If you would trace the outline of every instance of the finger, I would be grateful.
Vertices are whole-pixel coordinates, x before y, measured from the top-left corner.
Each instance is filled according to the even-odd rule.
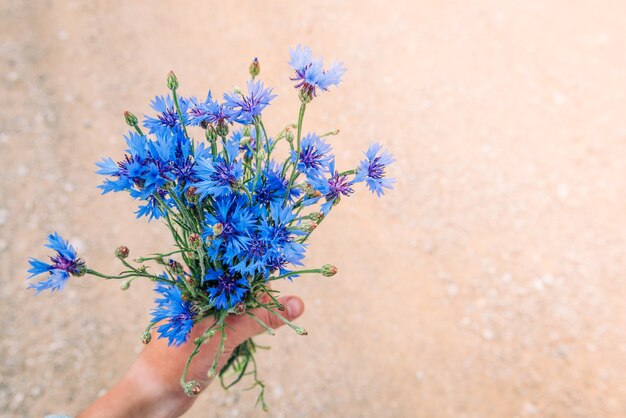
[[[227,324],[231,327],[228,332],[230,343],[236,346],[249,338],[253,336],[267,331],[266,326],[272,329],[276,329],[286,324],[278,315],[282,316],[285,320],[291,321],[301,316],[304,310],[304,303],[298,296],[286,296],[278,299],[280,303],[286,308],[282,311],[274,310],[274,314],[263,308],[259,308],[249,311],[253,315],[245,314],[227,319]]]

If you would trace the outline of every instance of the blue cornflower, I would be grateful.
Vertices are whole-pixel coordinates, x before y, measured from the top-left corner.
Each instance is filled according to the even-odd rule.
[[[155,118],[144,115],[144,126],[149,129],[149,132],[159,136],[165,136],[174,132],[182,129],[180,119],[171,95],[165,96],[157,96],[149,105],[158,113]],[[180,109],[183,116],[183,123],[188,124],[187,108],[189,104],[187,99],[180,97],[179,102]]]
[[[254,187],[253,194],[256,202],[262,205],[265,205],[284,201],[287,191],[289,182],[282,174],[281,169],[273,160],[270,165],[263,169],[263,175],[259,177]],[[290,199],[300,195],[300,191],[293,187],[290,191]]]
[[[327,90],[330,86],[340,84],[342,76],[346,71],[341,63],[334,63],[328,70],[324,70],[323,59],[318,59],[313,57],[310,48],[298,45],[295,50],[290,50],[290,54],[291,58],[289,64],[296,72],[295,77],[291,78],[292,81],[296,81],[295,88],[299,88],[307,95],[313,97],[317,94],[317,89]]]
[[[309,180],[313,188],[321,193],[325,197],[326,201],[321,207],[322,212],[327,215],[333,205],[339,200],[342,195],[346,196],[350,196],[354,191],[352,187],[355,181],[350,181],[347,175],[340,174],[335,168],[334,156],[328,165],[329,178],[321,177],[316,177]]]
[[[159,337],[168,339],[168,346],[172,345],[178,346],[185,342],[189,333],[193,326],[193,321],[196,314],[192,311],[192,303],[183,299],[181,290],[177,286],[163,283],[158,283],[154,290],[162,297],[155,299],[157,306],[151,310],[152,322],[156,322],[167,321],[158,327]]]
[[[254,232],[249,238],[244,248],[237,256],[239,262],[232,267],[233,271],[239,272],[243,275],[255,275],[258,273],[269,277],[269,271],[267,261],[271,255],[271,247],[272,243],[258,232]]]
[[[265,88],[263,82],[259,80],[249,80],[247,83],[247,96],[242,93],[224,93],[225,105],[239,112],[236,118],[237,122],[244,124],[251,124],[255,117],[259,116],[263,110],[276,96],[272,94],[272,88]]]
[[[287,262],[291,264],[300,265],[305,253],[305,245],[296,242],[296,238],[305,234],[301,230],[294,228],[293,224],[297,215],[293,212],[293,206],[289,205],[283,206],[281,201],[280,203],[271,204],[269,216],[261,219],[261,223],[259,227],[260,235],[270,243],[270,257],[277,258],[284,257]]]
[[[241,301],[248,291],[249,287],[247,280],[237,273],[233,272],[226,272],[222,270],[209,270],[202,281],[207,284],[207,291],[215,307],[220,310],[226,310],[231,308]]]
[[[29,285],[29,288],[34,288],[37,294],[42,291],[48,289],[52,292],[63,289],[70,275],[81,276],[85,274],[85,264],[83,260],[77,257],[75,249],[56,232],[48,236],[48,242],[45,246],[57,252],[56,256],[50,257],[51,264],[32,258],[28,259],[31,267],[27,272],[31,273],[30,278],[40,274],[49,273],[47,280],[42,281]]]
[[[199,102],[194,98],[190,99],[189,116],[190,114],[190,124],[197,126],[199,125],[206,126],[205,124],[210,123],[216,124],[224,121],[230,123],[234,122],[238,112],[224,104],[220,104],[216,101],[212,99],[211,92],[209,92],[205,101],[203,102]]]
[[[195,173],[198,181],[192,185],[197,188],[197,194],[199,194],[201,199],[209,195],[217,197],[233,193],[233,189],[242,178],[243,174],[243,166],[241,161],[234,160],[238,153],[238,144],[232,143],[228,143],[225,149],[228,157],[227,159],[220,155],[216,159],[206,158],[198,158],[195,166]]]
[[[314,133],[309,133],[302,139],[301,146],[301,150],[299,154],[295,151],[291,152],[292,161],[298,161],[298,170],[303,173],[306,174],[307,178],[319,176],[323,170],[327,167],[332,157],[331,153],[332,149],[324,140]]]
[[[256,150],[256,134],[254,126],[249,126],[250,135],[247,143],[241,143],[241,140],[245,137],[243,129],[237,129],[232,132],[229,142],[236,143],[238,146],[240,151],[243,151],[243,156],[244,160],[249,160],[253,158],[255,154]]]
[[[207,227],[204,231],[203,238],[212,237],[211,243],[208,249],[208,255],[214,260],[223,255],[224,259],[229,262],[246,247],[257,216],[256,209],[248,206],[248,201],[246,197],[241,195],[230,195],[216,198],[213,206],[214,212],[207,212],[205,219],[205,223]],[[220,223],[221,232],[217,234],[214,232]]]
[[[359,164],[358,172],[355,181],[360,181],[364,180],[372,193],[376,193],[379,197],[384,194],[384,188],[391,189],[395,180],[391,178],[385,178],[385,168],[396,160],[393,155],[387,151],[382,151],[382,146],[377,143],[371,145],[365,154],[367,158]]]
[[[168,207],[174,207],[175,203],[172,198],[167,197],[167,193],[164,189],[156,188],[153,192],[147,189],[139,190],[131,190],[130,193],[131,197],[146,202],[143,204],[138,206],[138,210],[134,212],[137,216],[137,218],[144,216],[148,217],[149,221],[153,219],[159,219],[165,216],[166,211],[155,196],[157,193],[158,195]]]

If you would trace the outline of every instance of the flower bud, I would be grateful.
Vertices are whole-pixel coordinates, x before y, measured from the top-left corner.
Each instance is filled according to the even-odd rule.
[[[124,291],[129,289],[130,285],[132,281],[132,279],[130,279],[125,281],[120,285],[120,289]]]
[[[141,340],[142,344],[146,345],[150,342],[152,338],[152,334],[148,331],[145,331],[142,335]]]
[[[134,127],[138,125],[138,120],[136,116],[132,113],[128,111],[125,111],[124,114],[125,120],[128,125],[132,127]]]
[[[190,397],[194,397],[198,395],[201,391],[201,388],[199,383],[193,380],[192,381],[186,382],[183,387],[184,391],[185,394]]]
[[[291,129],[287,128],[285,132],[285,138],[288,143],[293,143],[294,139],[294,135]]]
[[[299,97],[302,103],[305,104],[310,103],[313,98],[312,92],[308,89],[306,88],[302,88],[299,92]]]
[[[129,251],[128,247],[122,245],[115,249],[115,256],[120,259],[122,260],[127,258],[129,255]]]
[[[303,228],[304,231],[309,233],[313,231],[318,225],[319,224],[315,222],[311,222],[304,225]]]
[[[196,204],[199,200],[199,196],[196,194],[197,188],[191,186],[186,190],[185,194],[187,201],[192,204]]]
[[[196,233],[192,233],[189,237],[189,240],[191,248],[196,249],[200,248],[202,245],[202,240],[200,236]]]
[[[245,313],[246,311],[246,304],[242,302],[238,302],[232,309],[232,312],[237,315],[241,315]]]
[[[210,143],[215,142],[217,137],[217,133],[214,126],[211,124],[209,124],[206,129],[205,134],[206,138]]]
[[[308,332],[303,328],[298,326],[294,326],[293,328],[298,335],[308,335]]]
[[[183,266],[178,262],[176,260],[170,259],[168,263],[169,267],[174,274],[178,275],[182,275],[184,272]]]
[[[249,68],[249,73],[253,79],[259,75],[260,71],[260,65],[258,59],[255,57],[251,64]]]
[[[243,95],[243,93],[240,87],[238,86],[234,86],[233,88],[233,92],[236,94],[241,95]]]
[[[321,192],[318,191],[314,189],[313,188],[310,184],[306,183],[304,191],[307,198],[315,198],[320,197],[322,196]]]
[[[167,85],[168,89],[174,91],[178,88],[179,84],[178,80],[176,76],[173,71],[170,71],[167,78]]]
[[[219,223],[217,223],[213,226],[212,230],[213,232],[213,236],[217,237],[218,236],[223,232],[224,228],[223,224]]]
[[[70,271],[71,275],[78,277],[82,276],[86,274],[87,269],[85,265],[85,261],[82,259],[78,258],[75,262],[74,268]]]
[[[251,136],[251,131],[249,126],[247,125],[243,127],[242,132],[243,136]]]
[[[249,144],[253,141],[253,138],[249,136],[243,136],[240,141],[240,146],[245,146]]]
[[[216,133],[221,137],[225,137],[228,135],[229,129],[228,124],[224,119],[220,119],[217,124],[216,129]]]
[[[162,257],[158,257],[153,260],[158,264],[162,265],[166,265],[166,263]]]
[[[326,277],[330,277],[335,275],[338,272],[337,267],[334,266],[329,264],[325,264],[327,265],[322,266],[322,275]]]
[[[322,221],[324,219],[324,215],[322,213],[318,212],[314,212],[310,214],[309,213],[308,218],[311,220],[318,223]]]

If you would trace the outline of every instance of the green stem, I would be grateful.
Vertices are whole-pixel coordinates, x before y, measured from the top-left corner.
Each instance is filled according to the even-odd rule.
[[[211,332],[215,330],[216,321],[211,327],[207,328],[201,337],[197,338],[194,342],[194,349],[188,358],[181,376],[180,383],[183,388],[185,387],[187,374],[188,373],[188,369],[193,358],[199,353],[201,345],[205,343],[209,339],[214,335]]]
[[[145,261],[155,260],[158,259],[172,255],[177,253],[181,253],[183,251],[181,250],[176,250],[171,252],[163,254],[155,253],[150,255],[152,256],[148,257],[139,257],[135,259],[136,262],[141,263]]]
[[[134,128],[138,134],[143,136],[144,135],[140,127],[136,124],[132,126],[134,127]]]
[[[223,352],[224,348],[224,342],[226,338],[226,333],[225,329],[226,327],[224,321],[225,317],[227,313],[221,317],[221,328],[220,330],[221,334],[220,338],[220,342],[208,374],[211,377],[215,376],[217,365],[219,358]]]
[[[335,129],[337,130],[330,131],[322,135],[320,135],[321,138],[333,135],[336,135],[340,133],[339,129]]]
[[[106,279],[124,279],[135,276],[135,274],[130,274],[114,276],[106,275],[90,269],[86,269],[85,273]]]
[[[296,154],[295,161],[294,161],[285,199],[285,204],[289,199],[290,193],[294,182],[298,178],[297,167],[301,150],[301,136],[302,132],[303,120],[306,108],[306,103],[302,103],[300,107],[297,129],[297,146],[295,150]]]
[[[307,335],[307,331],[303,328],[293,323],[284,317],[273,310],[267,305],[262,303],[256,299],[253,299],[257,304],[267,310],[268,312],[277,317],[296,332],[299,335]]]
[[[270,277],[267,281],[272,281],[284,278],[289,276],[303,274],[320,274],[322,273],[322,269],[310,269],[306,270],[303,270],[295,271],[277,276],[275,277]]]
[[[186,138],[189,139],[189,136],[187,132],[182,113],[180,109],[178,98],[178,96],[175,89],[173,89],[172,92],[174,102],[180,121],[180,123],[183,129]]]
[[[252,312],[248,311],[246,313],[250,316],[260,325],[266,330],[268,334],[273,335],[275,335],[275,331],[261,320],[261,319],[254,315]]]
[[[270,163],[270,155],[271,151],[270,147],[269,138],[261,118],[259,117],[258,121],[261,128],[263,132],[265,139],[266,142],[267,162],[268,167]]]

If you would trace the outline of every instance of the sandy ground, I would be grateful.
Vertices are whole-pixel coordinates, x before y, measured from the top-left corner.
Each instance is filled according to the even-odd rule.
[[[104,155],[120,156],[125,128],[120,114],[127,109],[143,114],[152,95],[165,92],[164,77],[171,68],[180,76],[182,93],[203,95],[209,87],[218,93],[244,83],[249,59],[259,56],[263,78],[280,96],[266,116],[273,131],[297,117],[297,99],[288,81],[287,49],[301,41],[329,59],[340,58],[349,69],[341,89],[319,97],[310,108],[304,129],[343,130],[332,142],[343,167],[351,167],[371,141],[381,140],[400,158],[392,173],[399,179],[395,191],[379,201],[364,191],[341,204],[312,240],[308,266],[334,262],[341,272],[333,278],[307,278],[281,287],[306,299],[308,309],[300,322],[311,334],[301,338],[286,330],[262,340],[274,348],[260,354],[261,372],[269,386],[270,414],[254,409],[254,393],[212,387],[187,415],[191,417],[626,417],[626,31],[623,1],[424,1],[220,2],[26,1],[4,0],[0,4],[0,235],[0,417],[38,417],[51,412],[74,414],[116,381],[134,359],[153,295],[147,283],[122,293],[114,283],[75,279],[63,294],[35,297],[26,288],[26,257],[44,255],[43,236],[54,229],[71,238],[89,263],[103,272],[119,269],[111,251],[123,241],[136,255],[166,248],[172,244],[163,225],[133,220],[131,199],[123,195],[99,197],[93,163]]]

